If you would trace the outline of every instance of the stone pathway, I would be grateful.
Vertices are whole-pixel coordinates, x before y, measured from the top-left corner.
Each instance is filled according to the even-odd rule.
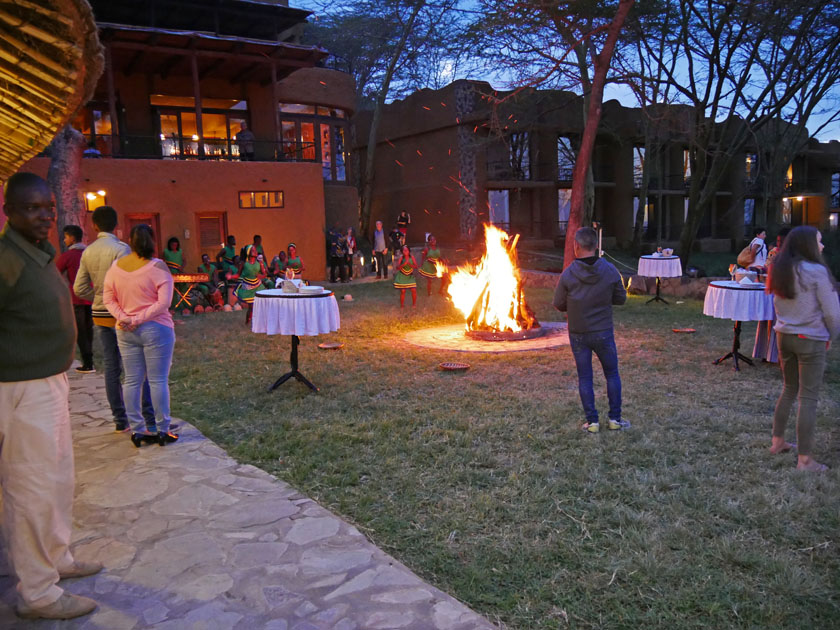
[[[359,531],[283,482],[251,465],[240,465],[191,425],[182,422],[180,442],[164,447],[149,445],[137,450],[126,436],[113,433],[101,375],[81,376],[72,371],[70,403],[75,444],[76,482],[73,549],[77,558],[102,561],[107,568],[97,576],[61,582],[68,590],[95,598],[101,605],[94,614],[71,621],[22,622],[13,612],[15,597],[11,577],[0,577],[0,628],[31,628],[124,630],[150,628],[165,630],[211,629],[286,630],[491,630],[496,627],[443,592],[427,584],[401,564],[370,543]]]

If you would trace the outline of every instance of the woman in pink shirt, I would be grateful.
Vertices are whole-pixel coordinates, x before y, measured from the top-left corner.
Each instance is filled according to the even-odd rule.
[[[169,432],[170,420],[170,397],[168,381],[175,341],[173,321],[168,309],[172,299],[173,289],[172,275],[164,262],[154,257],[154,235],[148,225],[138,225],[131,229],[129,241],[132,252],[114,262],[105,276],[103,299],[106,307],[116,320],[117,338],[125,372],[124,395],[128,419],[134,427],[131,440],[138,449],[144,442],[156,442],[162,445],[178,440],[178,435]],[[152,401],[156,414],[157,434],[148,432],[141,411],[141,393],[143,382],[148,377]]]

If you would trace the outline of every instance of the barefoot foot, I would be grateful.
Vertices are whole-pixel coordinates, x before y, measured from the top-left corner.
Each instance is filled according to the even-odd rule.
[[[782,438],[773,437],[771,442],[770,453],[775,455],[789,452],[793,449],[795,445],[787,442]]]
[[[823,472],[828,470],[827,466],[816,461],[808,457],[807,460],[800,459],[797,465],[797,470],[807,471],[814,472]]]

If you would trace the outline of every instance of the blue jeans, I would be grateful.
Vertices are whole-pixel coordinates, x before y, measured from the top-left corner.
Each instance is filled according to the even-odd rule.
[[[613,330],[609,330],[587,333],[569,333],[570,344],[576,365],[579,384],[579,393],[585,414],[586,422],[591,423],[598,423],[598,413],[595,405],[593,383],[592,358],[593,351],[597,356],[603,369],[606,381],[609,404],[609,419],[617,421],[621,420],[621,384],[618,365],[618,359]]]
[[[171,419],[170,414],[170,397],[168,381],[175,341],[174,329],[156,322],[146,322],[132,332],[117,330],[117,337],[125,371],[125,379],[124,392],[128,418],[132,425],[134,432],[141,433],[146,429],[146,424],[141,414],[141,389],[147,378],[150,389],[152,402],[156,413],[156,424],[158,432],[163,433],[168,432]]]
[[[123,396],[123,389],[120,379],[122,372],[122,362],[115,328],[97,325],[95,328],[103,348],[104,372],[106,396],[113,415],[114,421],[118,429],[126,428],[128,421]],[[146,421],[146,425],[149,431],[156,432],[155,417],[148,381],[143,383],[142,398],[142,414]]]

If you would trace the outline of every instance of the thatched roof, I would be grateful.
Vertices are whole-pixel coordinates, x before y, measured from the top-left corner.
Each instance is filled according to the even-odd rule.
[[[0,181],[4,181],[26,161],[45,148],[57,133],[92,96],[104,63],[94,18],[86,0],[13,0],[0,3]]]

